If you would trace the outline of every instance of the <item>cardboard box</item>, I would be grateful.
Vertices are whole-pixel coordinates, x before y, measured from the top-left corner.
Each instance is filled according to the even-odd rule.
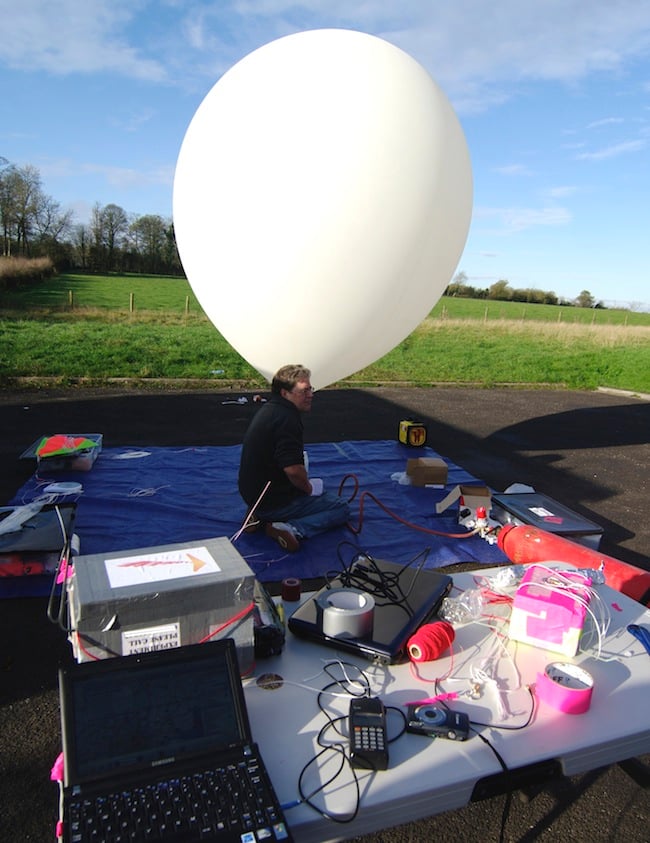
[[[71,643],[78,662],[200,643],[206,640],[231,637],[235,640],[242,674],[252,669],[254,655],[254,573],[227,538],[221,537],[189,543],[136,549],[77,557],[74,572],[67,585]]]
[[[412,485],[417,486],[424,486],[433,485],[439,487],[443,487],[446,485],[448,476],[448,467],[444,460],[440,458],[416,458],[407,460],[407,467],[406,472]]]
[[[494,518],[502,524],[525,525],[532,526],[574,541],[587,547],[598,550],[604,529],[545,495],[535,492],[525,493],[513,493],[495,494],[492,499],[492,513]]]
[[[453,488],[445,498],[436,504],[436,511],[439,515],[451,506],[457,501],[459,502],[459,513],[468,508],[475,515],[477,506],[484,506],[486,510],[486,514],[489,515],[491,506],[491,491],[487,486],[481,485],[472,485],[462,484]]]

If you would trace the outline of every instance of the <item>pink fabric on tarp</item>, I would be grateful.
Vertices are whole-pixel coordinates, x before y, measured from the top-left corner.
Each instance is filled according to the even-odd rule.
[[[75,530],[80,540],[80,555],[86,555],[200,540],[220,536],[234,537],[243,521],[247,510],[237,491],[237,476],[241,445],[205,447],[124,447],[103,449],[92,470],[83,479],[83,491],[77,498]],[[453,539],[422,533],[396,521],[371,500],[366,500],[362,532],[358,535],[343,527],[302,542],[299,552],[288,555],[262,533],[240,535],[235,545],[261,582],[278,582],[289,576],[315,578],[340,569],[360,550],[379,558],[404,564],[426,553],[425,567],[434,568],[461,561],[495,565],[508,561],[501,550],[479,538]],[[438,516],[434,506],[456,484],[477,482],[467,471],[447,461],[449,473],[446,489],[417,488],[399,483],[394,477],[405,472],[406,460],[414,456],[439,457],[431,448],[412,448],[393,441],[346,441],[306,445],[311,476],[323,478],[325,488],[336,492],[345,475],[352,474],[359,480],[359,493],[368,491],[399,517],[426,528],[451,533],[460,533],[453,508]],[[24,502],[42,494],[42,484],[34,475],[17,494],[15,500]],[[78,479],[80,475],[61,473],[56,480]],[[359,495],[351,504],[356,526]],[[344,494],[352,493],[353,483],[345,483]]]

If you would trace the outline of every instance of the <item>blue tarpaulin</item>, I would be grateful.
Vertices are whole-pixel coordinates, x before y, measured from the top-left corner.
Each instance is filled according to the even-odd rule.
[[[376,557],[404,564],[426,553],[425,567],[433,568],[459,562],[497,565],[507,560],[498,548],[477,537],[461,539],[430,534],[411,526],[452,534],[465,532],[456,522],[456,506],[437,516],[435,506],[456,484],[481,482],[448,460],[448,482],[445,489],[421,488],[402,483],[408,457],[439,457],[430,447],[413,449],[394,441],[352,441],[307,445],[310,476],[323,478],[325,489],[337,491],[345,476],[352,475],[343,485],[342,495],[349,497],[359,487],[351,503],[354,527],[359,527],[359,502],[364,499],[362,524],[358,535],[344,527],[302,542],[299,552],[289,555],[262,533],[240,535],[235,546],[262,582],[278,582],[288,576],[316,578],[349,562],[358,548]],[[35,475],[19,490],[10,504],[20,505],[47,494],[46,488],[54,481],[75,481],[82,484],[81,494],[60,498],[78,503],[75,525],[82,555],[199,541],[218,536],[234,537],[244,520],[246,508],[237,491],[237,475],[241,446],[104,448],[89,473],[64,473],[46,480]]]

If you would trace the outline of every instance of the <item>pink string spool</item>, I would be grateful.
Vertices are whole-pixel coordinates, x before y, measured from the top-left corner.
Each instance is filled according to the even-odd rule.
[[[412,661],[417,663],[437,660],[445,651],[451,647],[455,637],[455,632],[451,624],[445,621],[438,621],[431,624],[423,625],[409,640],[407,644],[407,651]]]

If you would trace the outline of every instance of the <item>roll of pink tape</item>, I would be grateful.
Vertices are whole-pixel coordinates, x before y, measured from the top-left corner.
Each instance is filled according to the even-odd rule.
[[[578,714],[586,712],[590,707],[593,689],[593,678],[586,670],[570,663],[562,663],[557,662],[547,665],[543,673],[538,673],[536,688],[536,694],[538,698],[553,708],[568,714]]]

